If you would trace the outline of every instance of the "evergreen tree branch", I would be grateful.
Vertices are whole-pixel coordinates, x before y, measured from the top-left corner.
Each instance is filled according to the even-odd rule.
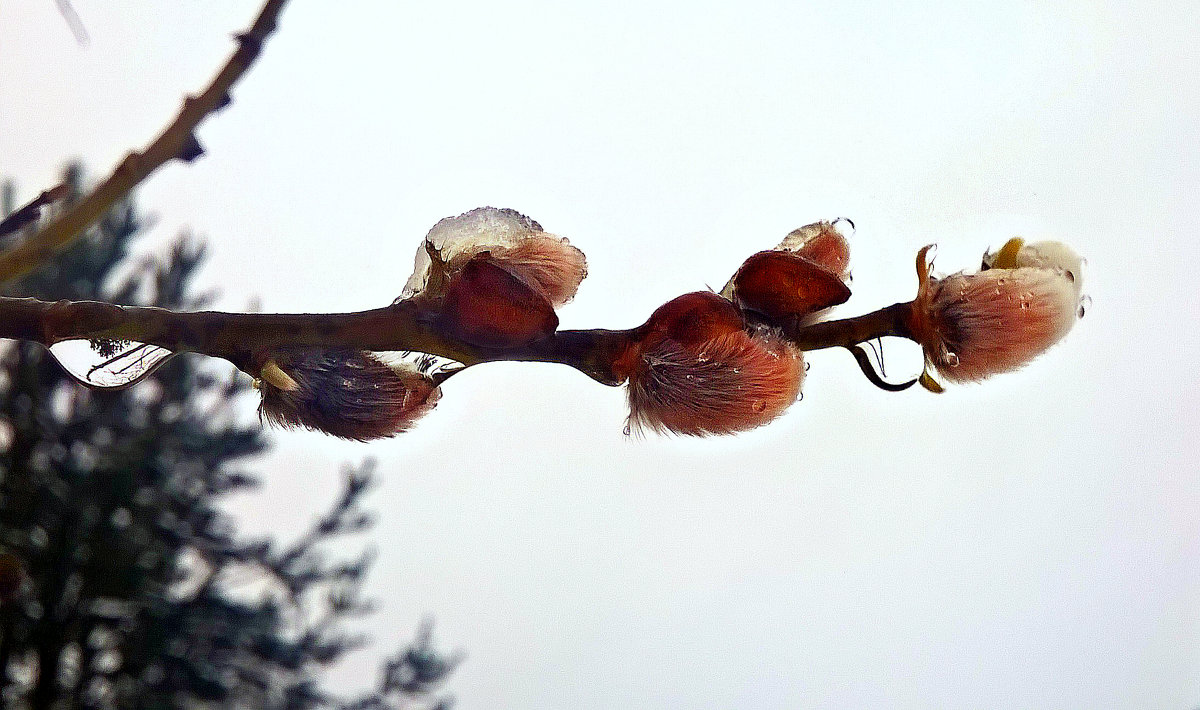
[[[0,282],[8,281],[29,272],[52,257],[76,238],[131,190],[161,166],[174,159],[190,162],[203,154],[203,149],[195,135],[195,129],[205,118],[231,102],[230,90],[252,65],[260,53],[264,42],[274,30],[286,0],[267,0],[253,24],[247,31],[236,35],[237,48],[204,91],[198,95],[185,98],[181,109],[175,118],[157,138],[141,152],[131,152],[100,185],[45,225],[27,240],[0,254]],[[41,205],[35,199],[31,213],[37,213]]]

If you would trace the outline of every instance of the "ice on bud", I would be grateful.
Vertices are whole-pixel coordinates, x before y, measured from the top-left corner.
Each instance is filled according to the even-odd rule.
[[[443,277],[450,277],[479,254],[487,253],[494,262],[537,290],[556,308],[573,298],[586,273],[586,260],[582,252],[568,243],[566,239],[544,232],[540,224],[514,210],[489,207],[481,207],[458,216],[441,219],[430,231],[417,253],[415,269],[403,291],[402,298],[411,298],[423,293],[429,288],[440,289]]]
[[[1022,259],[1031,264],[1034,259],[1051,259],[1049,251],[1024,251],[1029,248],[1018,245],[998,252],[1001,264],[976,273],[958,273],[941,278],[931,276],[925,257],[928,246],[918,255],[919,292],[914,302],[909,327],[924,349],[927,362],[949,381],[978,381],[995,374],[1020,368],[1063,338],[1075,323],[1082,278],[1071,275],[1056,262],[1046,261],[1044,266],[1020,265]]]
[[[411,367],[386,364],[368,352],[340,349],[289,349],[273,353],[263,366],[260,379],[255,382],[262,396],[259,413],[262,420],[286,429],[305,428],[359,441],[389,437],[406,430],[433,407],[440,396],[440,390],[432,379]]]
[[[683,295],[656,310],[615,365],[619,377],[628,379],[629,423],[631,430],[699,436],[726,434],[748,430],[772,421],[797,399],[804,376],[803,354],[771,330],[747,328],[736,308],[724,298],[708,291]]]

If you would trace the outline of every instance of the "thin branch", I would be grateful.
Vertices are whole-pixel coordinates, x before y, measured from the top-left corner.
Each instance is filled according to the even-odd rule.
[[[70,191],[69,185],[65,182],[44,191],[28,203],[14,211],[0,222],[0,236],[6,235],[19,230],[27,225],[40,219],[42,208],[54,203],[66,197]]]
[[[31,340],[47,346],[74,339],[135,341],[179,352],[194,352],[225,359],[256,377],[273,351],[296,347],[324,347],[376,351],[416,351],[449,358],[468,365],[494,361],[531,361],[561,363],[575,368],[604,384],[615,385],[621,382],[613,373],[613,363],[637,334],[636,330],[564,330],[540,340],[512,348],[484,348],[466,343],[442,332],[436,316],[412,301],[401,301],[381,309],[339,314],[270,314],[206,311],[186,313],[151,307],[121,306],[93,301],[45,301],[29,298],[0,298],[0,338]],[[784,328],[784,335],[804,350],[851,346],[885,335],[911,336],[905,320],[911,304],[901,303],[857,317],[801,326],[796,323]]]
[[[229,104],[231,88],[250,67],[258,56],[265,41],[277,26],[277,19],[287,0],[267,0],[250,29],[236,36],[238,47],[201,95],[186,98],[177,116],[157,138],[141,152],[131,152],[110,175],[89,194],[71,206],[24,242],[0,255],[0,282],[8,281],[32,270],[69,244],[114,204],[158,168],[173,159],[189,162],[203,154],[203,150],[193,131],[205,117]]]
[[[68,25],[78,44],[83,45],[87,45],[90,40],[85,26],[69,0],[56,0],[57,7],[61,15]]]
[[[820,322],[802,326],[797,320],[783,326],[784,335],[802,350],[806,351],[836,347],[850,347],[883,336],[913,337],[908,320],[912,310],[911,302],[902,302],[858,317]]]

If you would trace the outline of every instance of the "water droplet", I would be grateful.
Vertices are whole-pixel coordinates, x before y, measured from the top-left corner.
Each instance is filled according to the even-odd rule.
[[[955,352],[946,351],[943,356],[943,362],[952,367],[958,367],[960,363],[959,357]]]
[[[831,225],[839,234],[846,238],[853,237],[856,232],[856,225],[849,217],[839,217],[832,220]]]
[[[811,367],[811,362],[805,362],[804,365],[805,372],[809,371]]]
[[[765,401],[757,400],[752,403],[752,407],[753,411],[757,413],[761,413],[765,411],[767,405]]]
[[[417,351],[373,351],[372,355],[377,359],[392,368],[400,370],[415,370],[422,374],[433,377],[443,374],[455,372],[462,368],[462,364],[455,360]]]
[[[632,435],[632,430],[631,425],[627,423],[623,429],[623,435],[628,437]]]
[[[801,403],[804,399],[804,393],[800,392],[797,401]]]
[[[1088,295],[1084,295],[1079,302],[1077,310],[1077,317],[1082,318],[1085,316],[1086,312],[1092,306],[1092,298]]]
[[[1020,308],[1023,310],[1028,310],[1030,306],[1028,302],[1024,300],[1022,300],[1020,304]]]
[[[120,388],[129,386],[148,376],[172,356],[174,352],[157,346],[129,341],[105,340],[66,340],[49,347],[49,351],[67,373],[86,386],[100,388]]]
[[[1075,281],[1075,276],[1073,272],[1067,269],[1064,273],[1069,282],[1074,283]]]

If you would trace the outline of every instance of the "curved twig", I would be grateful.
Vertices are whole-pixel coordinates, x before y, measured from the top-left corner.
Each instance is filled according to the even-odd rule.
[[[861,343],[851,346],[845,346],[853,355],[863,373],[870,382],[879,388],[891,392],[903,391],[917,383],[919,378],[902,383],[890,383],[884,380],[875,370],[866,351],[862,349]]]

